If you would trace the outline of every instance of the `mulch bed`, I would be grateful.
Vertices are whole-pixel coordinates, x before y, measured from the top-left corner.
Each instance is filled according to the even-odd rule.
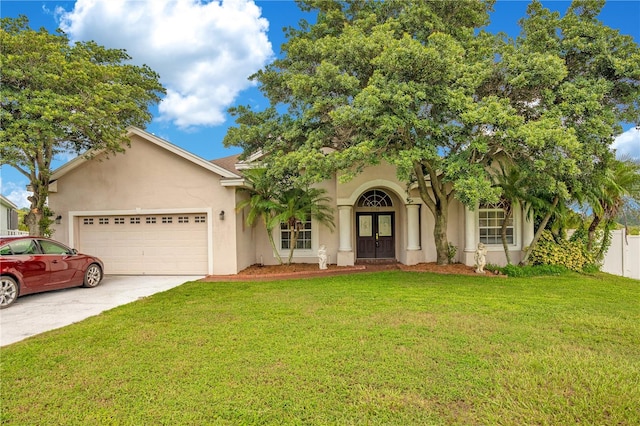
[[[410,266],[397,263],[391,264],[377,264],[346,266],[328,265],[327,270],[320,270],[318,264],[300,263],[288,265],[253,265],[241,271],[237,275],[215,276],[208,276],[200,280],[203,281],[256,280],[275,280],[287,278],[300,278],[305,277],[328,276],[349,273],[397,269],[408,271],[429,272],[443,274],[476,275],[474,267],[469,266],[462,264],[438,265],[435,262],[431,263],[422,263]],[[491,273],[487,272],[486,276],[495,276]]]

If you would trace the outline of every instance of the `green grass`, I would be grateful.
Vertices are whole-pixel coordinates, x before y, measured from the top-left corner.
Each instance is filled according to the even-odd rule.
[[[462,277],[396,271],[292,281],[237,283],[191,283],[1,349],[1,420],[3,424],[75,425],[332,424],[624,424],[640,424],[640,282],[603,274],[524,278]]]

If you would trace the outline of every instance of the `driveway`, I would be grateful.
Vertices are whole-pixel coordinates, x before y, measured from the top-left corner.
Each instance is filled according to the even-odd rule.
[[[199,276],[105,276],[101,284],[94,288],[75,288],[24,296],[20,298],[10,307],[0,311],[0,346],[4,346],[43,332],[65,326],[82,320],[118,306],[123,305],[144,297],[176,287],[186,282],[203,278]]]

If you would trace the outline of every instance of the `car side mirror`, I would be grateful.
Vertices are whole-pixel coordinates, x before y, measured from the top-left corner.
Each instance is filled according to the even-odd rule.
[[[78,252],[74,247],[71,251],[72,255],[77,255],[78,253]]]

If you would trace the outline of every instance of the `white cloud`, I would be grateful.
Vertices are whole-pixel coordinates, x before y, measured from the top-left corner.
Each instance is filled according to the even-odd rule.
[[[167,89],[167,97],[159,104],[160,120],[172,122],[182,128],[219,125],[225,121],[225,112],[241,91],[251,86],[247,78],[260,69],[273,57],[272,47],[267,37],[268,21],[262,17],[260,8],[251,0],[77,0],[72,11],[58,10],[60,26],[73,40],[94,40],[105,47],[126,49],[136,64],[146,64],[160,74],[162,83]]]
[[[20,208],[29,207],[30,203],[27,198],[31,193],[26,190],[26,184],[22,184],[13,182],[4,182],[0,176],[0,183],[1,193],[8,199],[15,204]]]
[[[633,127],[628,130],[615,138],[613,145],[613,147],[616,151],[618,157],[623,156],[628,156],[636,159],[640,159],[640,131],[637,127]]]

